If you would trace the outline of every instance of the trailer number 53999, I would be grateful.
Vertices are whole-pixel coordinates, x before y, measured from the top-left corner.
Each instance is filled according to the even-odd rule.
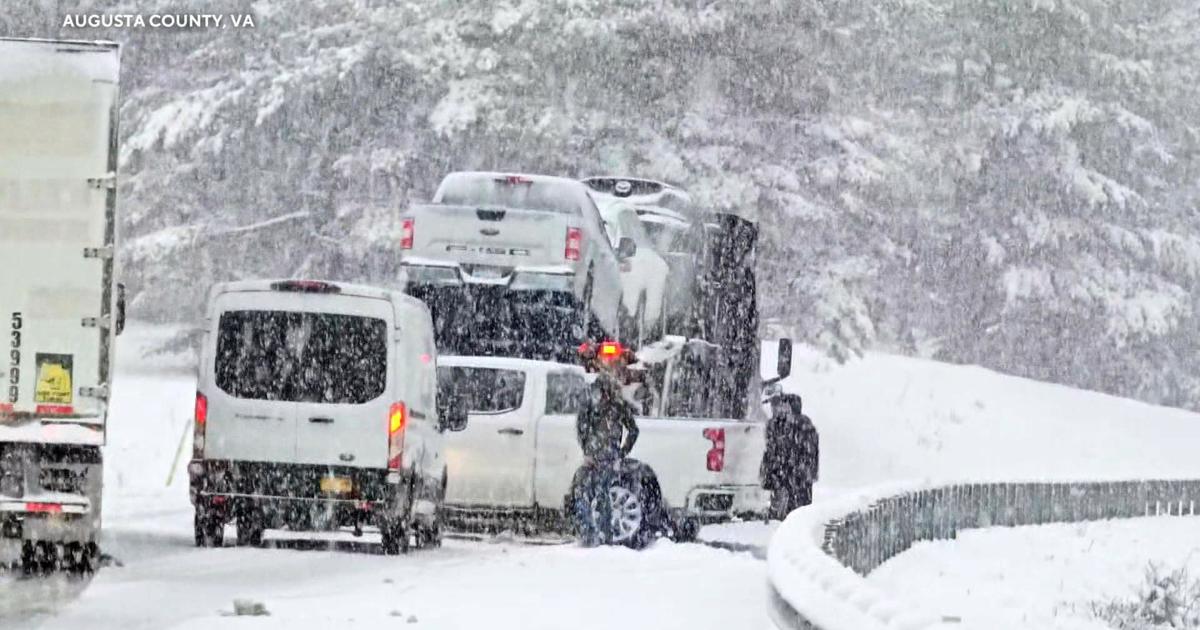
[[[11,316],[10,347],[9,355],[10,361],[9,377],[8,398],[10,403],[16,403],[19,396],[20,374],[21,344],[21,330],[24,323],[21,312],[14,312]]]

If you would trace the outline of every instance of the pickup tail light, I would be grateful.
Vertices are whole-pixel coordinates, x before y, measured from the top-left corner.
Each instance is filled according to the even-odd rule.
[[[204,452],[208,406],[207,397],[203,394],[197,391],[195,402],[193,445],[193,455],[194,459],[202,459]]]
[[[719,472],[723,470],[724,465],[725,443],[725,432],[724,428],[708,428],[703,430],[703,436],[711,442],[712,446],[706,454],[706,466],[709,471]]]
[[[575,227],[568,227],[566,233],[566,242],[564,252],[564,256],[566,260],[577,261],[581,259],[582,239],[582,229]]]
[[[404,402],[396,402],[391,405],[388,418],[388,470],[397,470],[402,469],[405,431],[407,422],[407,411]]]
[[[402,219],[402,226],[400,242],[401,249],[408,250],[412,249],[414,244],[415,228],[415,219],[410,217]]]

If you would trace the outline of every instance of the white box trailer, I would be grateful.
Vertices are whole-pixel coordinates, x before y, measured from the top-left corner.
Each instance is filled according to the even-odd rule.
[[[117,132],[119,47],[116,43],[7,39],[0,38],[0,337],[3,348],[0,354],[0,562],[19,559],[27,569],[57,566],[88,568],[95,556],[100,520],[102,458],[115,336],[123,324],[123,293],[115,281]]]

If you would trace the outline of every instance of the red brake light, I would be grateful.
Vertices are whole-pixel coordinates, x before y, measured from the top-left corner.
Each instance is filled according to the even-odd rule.
[[[511,185],[524,184],[530,184],[534,183],[532,179],[521,175],[507,175],[496,180],[496,181]]]
[[[601,358],[609,361],[614,360],[622,356],[624,350],[621,344],[615,341],[606,341],[601,344],[598,353]]]
[[[33,513],[62,513],[62,505],[57,503],[31,502],[27,502],[25,505],[25,511]]]
[[[703,436],[712,442],[712,446],[706,456],[706,466],[709,471],[719,472],[723,470],[724,462],[725,438],[725,432],[724,428],[708,428],[703,430]]]
[[[338,293],[342,290],[337,285],[326,282],[310,280],[288,280],[286,281],[275,282],[271,284],[271,289],[277,291],[312,293]]]
[[[407,411],[404,402],[396,402],[390,406],[388,421],[388,469],[395,470],[402,468],[405,429],[407,421]]]
[[[402,229],[400,241],[400,245],[401,249],[412,249],[414,241],[415,229],[415,219],[410,217],[402,219]]]
[[[208,408],[207,397],[203,394],[197,391],[195,402],[194,428],[193,443],[193,455],[195,459],[199,459],[203,457],[205,442],[205,437]]]
[[[574,227],[568,227],[566,234],[566,241],[564,253],[565,260],[570,260],[577,261],[581,259],[582,237],[582,232],[580,228]]]

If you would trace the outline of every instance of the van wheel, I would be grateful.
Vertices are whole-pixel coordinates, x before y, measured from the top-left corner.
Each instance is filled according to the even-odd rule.
[[[223,523],[217,518],[204,514],[203,508],[197,508],[194,517],[194,534],[195,546],[200,547],[220,547],[223,543]]]
[[[440,547],[442,543],[442,538],[440,522],[435,522],[428,527],[423,527],[418,529],[417,536],[418,548],[424,548],[428,547],[433,548]]]

